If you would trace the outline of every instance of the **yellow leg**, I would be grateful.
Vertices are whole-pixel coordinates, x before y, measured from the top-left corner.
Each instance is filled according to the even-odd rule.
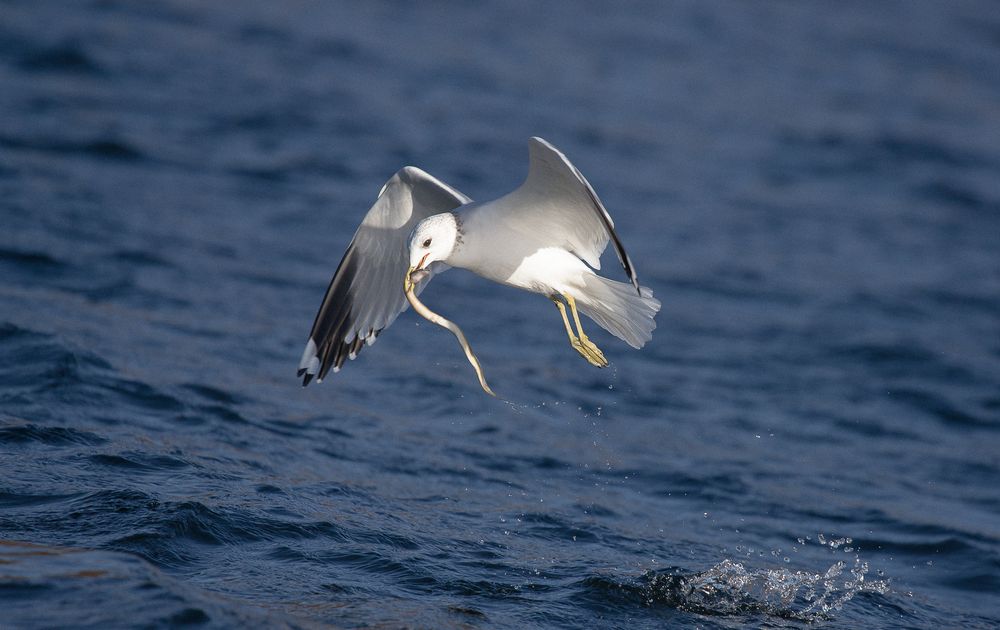
[[[575,299],[571,296],[564,293],[564,297],[569,306],[573,316],[579,336],[573,334],[564,306],[559,300],[553,299],[560,311],[572,346],[576,350],[593,365],[597,367],[606,367],[609,363],[601,351],[583,332],[578,313],[575,304]]]
[[[574,345],[579,342],[572,329],[568,319],[564,304],[558,298],[550,297],[550,298],[559,310],[561,315],[571,344]]]

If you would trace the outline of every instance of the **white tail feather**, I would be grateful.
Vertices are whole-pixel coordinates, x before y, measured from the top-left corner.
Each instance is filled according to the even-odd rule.
[[[652,338],[652,332],[656,327],[654,319],[661,306],[660,301],[654,298],[651,290],[646,287],[641,287],[641,295],[637,294],[633,285],[607,279],[595,274],[585,276],[583,292],[575,297],[580,311],[606,330],[638,350]]]

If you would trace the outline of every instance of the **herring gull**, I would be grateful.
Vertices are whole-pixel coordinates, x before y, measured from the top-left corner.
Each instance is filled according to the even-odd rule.
[[[520,187],[495,201],[477,202],[414,166],[402,168],[386,183],[353,238],[330,283],[314,322],[298,371],[305,387],[315,377],[319,383],[331,369],[335,372],[377,338],[407,306],[408,299],[420,314],[452,330],[459,338],[480,379],[483,389],[492,394],[459,327],[427,309],[416,298],[434,275],[454,266],[466,269],[495,282],[544,295],[556,303],[572,347],[595,367],[609,365],[602,351],[583,333],[579,311],[609,332],[638,350],[651,338],[660,304],[649,289],[640,285],[634,267],[616,233],[612,219],[587,180],[562,152],[541,137],[529,139],[529,173]],[[610,240],[630,282],[619,282],[599,276],[600,257]]]

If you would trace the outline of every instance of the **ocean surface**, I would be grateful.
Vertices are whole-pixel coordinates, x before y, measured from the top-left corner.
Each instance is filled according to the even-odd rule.
[[[112,627],[721,628],[995,628],[1000,626],[1000,12],[995,2],[510,2],[207,2],[192,0],[0,0],[0,628]],[[527,139],[534,134],[559,146],[590,180],[614,218],[641,279],[663,303],[653,341],[639,352],[585,323],[612,366],[595,370],[572,350],[550,301],[454,270],[435,279],[422,300],[463,327],[501,400],[484,395],[452,335],[408,312],[341,372],[303,390],[294,373],[314,315],[350,237],[384,182],[401,166],[415,164],[477,199],[496,198],[518,185],[527,170]],[[602,273],[625,281],[612,251]]]

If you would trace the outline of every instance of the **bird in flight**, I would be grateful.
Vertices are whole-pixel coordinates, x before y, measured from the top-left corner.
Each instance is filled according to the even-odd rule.
[[[332,279],[317,314],[297,372],[305,385],[340,369],[347,359],[354,359],[365,345],[371,345],[411,302],[422,316],[432,315],[454,326],[425,307],[415,298],[436,274],[453,267],[464,268],[492,281],[544,295],[556,305],[572,347],[591,364],[600,368],[609,365],[604,353],[583,332],[579,312],[637,350],[651,339],[660,302],[638,281],[635,269],[614,229],[613,221],[588,181],[560,150],[539,136],[529,139],[529,173],[521,186],[499,199],[479,203],[416,167],[406,166],[386,182],[358,229]],[[610,240],[630,282],[619,282],[599,276],[600,257]],[[475,368],[485,391],[491,393],[467,343],[453,327]]]

